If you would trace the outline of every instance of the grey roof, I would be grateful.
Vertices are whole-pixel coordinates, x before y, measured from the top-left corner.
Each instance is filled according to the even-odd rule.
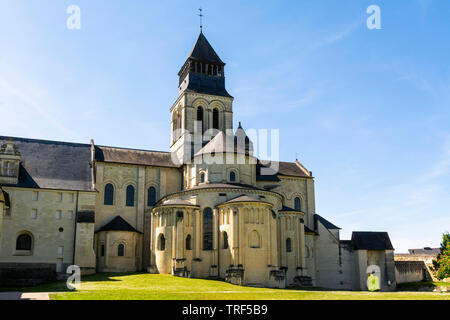
[[[175,164],[172,160],[171,153],[169,152],[152,151],[131,149],[113,147],[97,146],[95,148],[95,160],[101,162],[121,163],[128,164],[151,166],[172,167],[177,168],[182,165]]]
[[[108,231],[128,231],[140,233],[125,220],[120,216],[118,215],[105,225],[95,232]]]
[[[196,205],[191,203],[191,202],[184,200],[180,198],[174,198],[163,201],[160,205],[161,206],[194,206],[199,207]]]
[[[258,159],[257,168],[257,176],[258,180],[266,180],[272,177],[276,177],[278,175],[290,176],[297,177],[312,178],[311,173],[298,161],[294,162],[272,161],[267,165],[267,161],[262,162]],[[266,168],[269,172],[269,174],[260,175],[262,168]],[[275,169],[278,168],[278,170]]]
[[[317,232],[314,231],[309,228],[305,225],[304,224],[304,229],[305,233],[313,233],[317,235]]]
[[[280,211],[289,212],[300,212],[300,211],[290,207],[283,205]]]
[[[226,201],[220,204],[227,204],[244,202],[248,202],[263,203],[269,203],[256,198],[246,195],[243,195],[239,196],[230,200]]]
[[[78,211],[77,214],[77,223],[94,223],[95,221],[95,212],[93,211]]]
[[[367,232],[352,232],[352,240],[354,250],[394,250],[387,232],[371,232],[365,231]]]
[[[196,156],[204,154],[219,153],[234,153],[252,156],[253,152],[253,143],[249,139],[242,128],[243,127],[239,127],[234,136],[225,134],[222,130],[202,148],[194,155]]]
[[[324,227],[331,230],[336,229],[342,229],[333,224],[329,221],[317,214],[315,214],[314,217],[314,221],[317,225],[317,221],[320,221]]]
[[[193,48],[190,53],[188,58],[201,61],[203,62],[207,62],[219,64],[224,64],[201,31],[199,36]]]
[[[201,184],[192,188],[191,188],[187,190],[199,190],[203,189],[222,188],[228,188],[247,189],[257,190],[259,191],[266,190],[249,185],[242,184],[236,183],[204,183],[206,184]]]
[[[414,255],[436,255],[440,253],[440,248],[436,248],[424,247],[426,248],[414,249],[408,249],[409,254]]]
[[[14,186],[29,188],[43,188],[48,189],[71,190],[92,191],[92,178],[90,166],[91,153],[90,150],[90,144],[84,144],[54,141],[38,140],[32,139],[0,136],[0,145],[5,143],[7,139],[13,139],[16,146],[21,155],[21,160],[19,172],[19,183]]]

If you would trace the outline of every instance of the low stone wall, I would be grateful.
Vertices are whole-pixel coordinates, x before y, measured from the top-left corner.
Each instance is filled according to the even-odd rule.
[[[57,280],[56,264],[36,263],[0,263],[0,287],[15,287],[32,286],[43,283]],[[69,265],[63,265],[64,271]]]
[[[426,268],[424,261],[395,261],[395,274],[397,283],[417,282],[425,280],[424,276]]]

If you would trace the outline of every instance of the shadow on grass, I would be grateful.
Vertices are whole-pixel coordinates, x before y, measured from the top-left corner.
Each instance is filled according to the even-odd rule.
[[[61,280],[40,284],[35,286],[23,287],[10,287],[0,288],[0,292],[75,292],[78,290],[71,290],[67,288],[66,280]],[[81,283],[86,282],[119,282],[124,280],[114,278],[120,277],[124,277],[142,274],[146,274],[143,272],[139,272],[137,273],[99,273],[88,275],[81,276]]]
[[[445,286],[450,286],[450,283],[440,282],[424,281],[419,282],[403,283],[397,285],[397,291],[433,291],[435,288]]]

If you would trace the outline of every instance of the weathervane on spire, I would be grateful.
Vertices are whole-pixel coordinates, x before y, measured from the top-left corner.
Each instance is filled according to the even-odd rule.
[[[204,15],[202,14],[202,10],[203,11],[201,7],[199,8],[199,12],[198,16],[200,17],[200,32],[202,32],[202,19]]]

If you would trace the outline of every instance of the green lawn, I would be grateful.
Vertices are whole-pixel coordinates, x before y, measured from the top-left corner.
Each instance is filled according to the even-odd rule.
[[[58,300],[119,300],[134,299],[138,300],[169,299],[201,300],[205,299],[218,300],[233,300],[240,299],[244,300],[275,299],[288,300],[292,299],[323,300],[334,300],[361,299],[365,300],[380,299],[450,299],[450,293],[414,292],[371,293],[367,292],[331,291],[320,289],[297,290],[289,289],[269,289],[238,286],[220,281],[182,278],[169,275],[159,275],[143,273],[132,274],[99,274],[82,277],[82,283],[78,291],[72,292],[68,291],[64,281],[56,282],[29,288],[22,290],[29,292],[52,292],[51,298]]]

